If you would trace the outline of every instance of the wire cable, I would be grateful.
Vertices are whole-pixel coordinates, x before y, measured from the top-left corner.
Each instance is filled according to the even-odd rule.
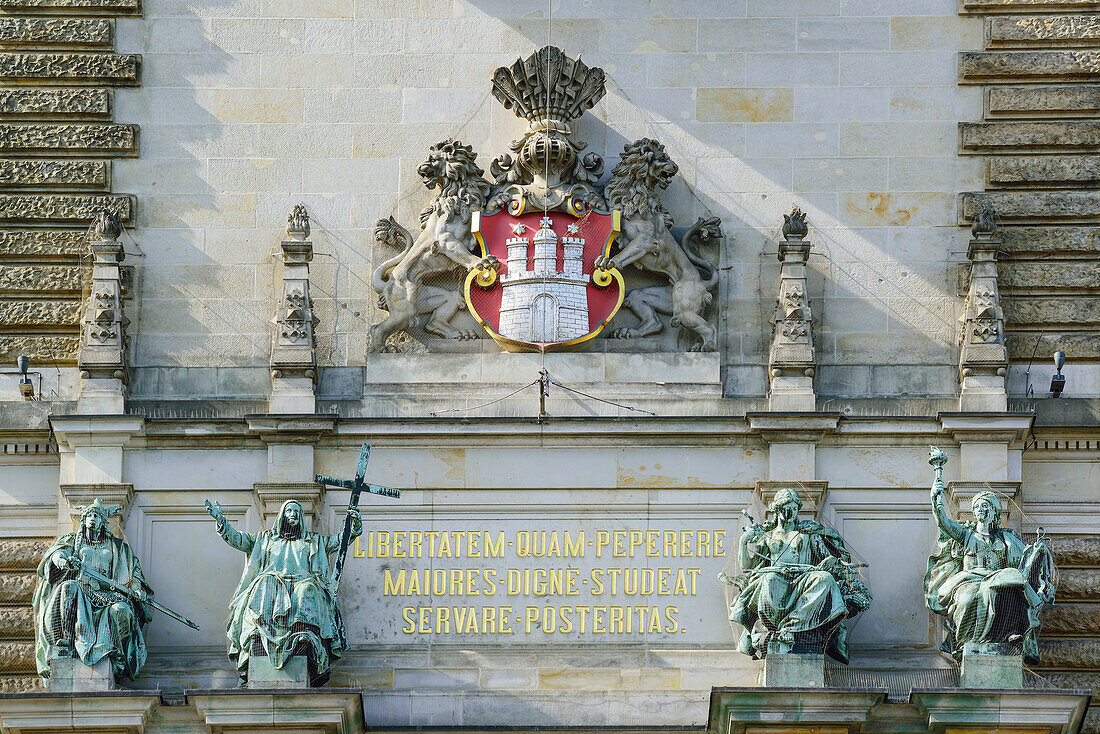
[[[445,413],[458,412],[467,412],[484,408],[507,399],[526,389],[539,384],[540,380],[536,380],[523,386],[512,392],[499,398],[483,404],[466,408],[455,408],[436,411],[430,411],[428,415],[437,416]]]
[[[656,416],[657,413],[643,409],[619,403],[590,395],[581,391],[568,387],[554,380],[553,385],[562,389],[582,396],[586,398],[635,412],[644,413],[651,416]]]

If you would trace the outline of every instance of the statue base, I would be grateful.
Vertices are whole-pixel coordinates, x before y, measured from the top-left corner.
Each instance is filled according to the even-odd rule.
[[[988,644],[966,643],[963,650],[960,684],[962,688],[977,689],[1023,689],[1023,660],[1018,644]]]
[[[297,655],[289,658],[283,668],[279,669],[275,667],[268,656],[250,656],[248,666],[248,678],[246,687],[252,689],[292,689],[309,688],[308,664],[306,656]]]
[[[808,654],[786,653],[784,654],[769,654],[765,656],[760,680],[760,684],[765,687],[782,688],[823,688],[825,684],[824,679],[824,654]]]
[[[53,657],[50,662],[50,675],[47,681],[47,689],[52,693],[74,693],[111,691],[115,689],[115,682],[110,657],[105,657],[93,666],[88,666],[78,659],[71,657]]]

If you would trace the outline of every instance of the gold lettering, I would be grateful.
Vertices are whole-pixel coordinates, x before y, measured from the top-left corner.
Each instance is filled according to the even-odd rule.
[[[607,630],[604,625],[604,617],[606,613],[606,607],[594,607],[592,610],[593,623],[592,628],[594,634],[605,634]]]
[[[657,549],[657,544],[659,537],[659,531],[651,530],[647,530],[645,534],[646,550],[646,557],[656,557],[660,555]]]
[[[627,537],[627,531],[621,530],[613,531],[613,557],[626,557],[627,555],[626,549]]]
[[[497,541],[494,545],[491,535],[486,532],[485,541],[485,555],[488,557],[500,558],[504,556],[505,538],[505,531],[499,531],[497,537]]]
[[[566,585],[565,596],[576,596],[580,594],[577,582],[580,571],[574,567],[566,570]]]
[[[610,543],[610,532],[606,530],[597,530],[596,549],[596,558],[602,557],[603,549],[607,547]]]
[[[475,531],[471,531],[468,535],[467,542],[467,556],[471,558],[480,558],[481,554],[479,545],[481,537],[481,534]]]
[[[706,530],[698,530],[696,533],[696,539],[697,555],[700,557],[711,557],[712,551],[710,544],[710,533]]]
[[[450,610],[446,607],[441,607],[436,610],[435,630],[436,634],[446,633],[450,634]]]
[[[499,632],[502,634],[512,634],[513,632],[511,625],[511,616],[514,609],[510,606],[501,606],[499,609]]]
[[[402,617],[406,624],[402,626],[402,632],[405,634],[411,634],[415,632],[416,628],[413,615],[417,609],[414,607],[404,607],[402,610]]]
[[[572,616],[574,609],[572,606],[562,606],[560,610],[561,625],[560,629],[561,633],[566,634],[571,633],[573,629],[573,625]]]
[[[365,553],[360,547],[360,538],[356,536],[354,543],[353,557],[357,558],[361,558],[365,557]]]
[[[723,548],[723,544],[727,530],[716,530],[714,533],[715,550],[714,557],[725,557],[725,549]]]
[[[407,592],[409,596],[419,596],[423,594],[423,590],[428,588],[427,577],[428,570],[424,569],[425,577],[423,587],[421,584],[420,574],[415,570],[411,571],[409,577],[409,587]]]
[[[389,558],[389,531],[377,531],[376,536],[377,545],[376,556],[378,558]]]
[[[665,608],[665,616],[669,623],[664,630],[667,633],[676,633],[679,629],[679,624],[675,616],[679,611],[677,606],[669,606]]]
[[[525,609],[524,622],[525,620],[525,633],[530,634],[532,630],[533,625],[539,621],[539,611],[538,607],[528,606]]]
[[[623,607],[614,606],[610,607],[609,622],[609,633],[614,634],[623,632],[623,623],[624,611]]]
[[[432,608],[430,607],[419,607],[419,627],[418,631],[422,634],[430,634],[432,631],[432,627],[429,618]]]
[[[439,533],[439,542],[438,557],[442,558],[443,557],[451,558],[453,557],[451,549],[450,533],[444,531]]]
[[[422,558],[422,551],[423,531],[410,531],[409,538],[410,543],[409,558]]]
[[[663,532],[663,546],[662,557],[676,557],[676,531],[667,530]]]
[[[384,588],[383,595],[388,596],[405,595],[405,585],[406,569],[400,569],[397,573],[396,578],[391,576],[391,570],[385,567],[383,571],[384,577]]]
[[[604,587],[602,579],[603,575],[603,571],[600,569],[592,569],[590,573],[590,578],[593,584],[593,589],[592,591],[593,595],[602,595],[604,592]]]
[[[568,530],[565,531],[565,556],[573,558],[579,558],[584,556],[585,542],[585,534],[584,530],[579,530],[575,543],[571,542],[570,534]]]

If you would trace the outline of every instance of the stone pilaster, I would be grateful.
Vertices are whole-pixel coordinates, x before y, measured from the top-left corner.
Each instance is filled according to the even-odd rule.
[[[781,489],[792,489],[798,492],[803,502],[802,515],[806,518],[819,518],[828,488],[828,482],[816,478],[816,447],[825,435],[836,431],[839,419],[837,414],[805,413],[780,414],[770,412],[747,414],[751,433],[758,435],[768,445],[768,478],[756,482],[752,505],[757,512],[762,512]]]
[[[308,211],[300,204],[295,206],[288,218],[287,239],[281,243],[283,262],[283,286],[275,317],[271,360],[272,390],[269,402],[269,413],[312,414],[315,409],[316,362],[314,328],[318,320],[313,313],[309,290],[309,265],[313,256],[312,242],[308,240],[310,229]]]
[[[126,381],[126,355],[127,339],[124,328],[129,323],[122,311],[122,286],[120,264],[124,257],[122,244],[117,240],[123,230],[118,216],[108,211],[101,211],[89,229],[90,247],[94,258],[90,292],[84,304],[78,360],[81,380],[80,394],[78,400],[78,412],[84,414],[123,414],[125,406],[124,391]]]
[[[973,236],[969,243],[968,254],[970,261],[970,283],[964,308],[959,370],[961,387],[960,411],[1005,411],[1007,407],[1005,381],[1008,365],[1008,357],[1005,339],[1004,318],[998,286],[997,254],[1001,241],[993,212],[985,209],[977,218],[972,228]]]
[[[773,322],[773,335],[769,354],[770,396],[770,411],[814,411],[816,403],[813,384],[815,357],[812,336],[812,318],[807,291],[806,265],[811,244],[804,239],[808,233],[805,215],[796,207],[789,215],[784,215],[783,236],[778,255],[781,265],[778,299]]]
[[[133,495],[133,485],[123,483],[123,450],[128,441],[142,431],[144,418],[137,416],[103,415],[98,416],[54,416],[49,420],[57,443],[60,460],[60,490],[58,500],[58,533],[67,533],[73,530],[73,504],[88,504],[97,494],[104,503],[123,505],[124,511],[129,508]],[[113,525],[116,532],[121,528]]]

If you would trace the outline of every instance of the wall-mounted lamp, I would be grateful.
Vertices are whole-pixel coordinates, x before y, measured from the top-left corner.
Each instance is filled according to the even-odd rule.
[[[19,392],[25,400],[30,401],[35,399],[35,389],[28,373],[29,365],[29,358],[25,356],[20,356],[16,359],[19,372]]]
[[[1052,376],[1050,388],[1051,398],[1059,398],[1065,386],[1066,377],[1060,373],[1065,363],[1066,354],[1061,351],[1056,351],[1053,358],[1056,369],[1056,374]]]

